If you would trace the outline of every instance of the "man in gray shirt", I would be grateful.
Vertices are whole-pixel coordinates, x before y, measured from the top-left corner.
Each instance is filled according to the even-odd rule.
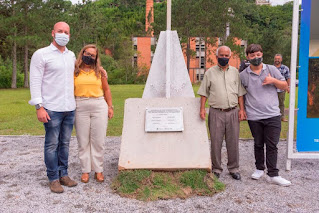
[[[268,171],[267,173],[269,177],[268,182],[284,186],[289,186],[291,182],[279,176],[279,171],[277,167],[277,158],[278,150],[277,145],[279,141],[281,129],[281,117],[278,100],[277,89],[286,90],[287,88],[287,83],[277,68],[272,65],[263,64],[262,61],[263,51],[261,46],[257,44],[252,44],[247,47],[246,52],[247,58],[250,62],[250,66],[240,73],[240,78],[244,87],[248,93],[245,96],[245,108],[248,122],[254,141],[255,164],[257,169],[252,175],[252,179],[257,180],[263,176],[265,167],[264,144],[266,144],[266,164]]]
[[[228,158],[228,162],[227,166],[231,176],[236,180],[240,180],[241,178],[239,171],[239,147],[238,143],[239,137],[239,120],[244,120],[246,117],[243,104],[243,96],[246,92],[243,87],[240,81],[239,73],[237,69],[228,65],[231,54],[230,48],[226,46],[222,46],[217,49],[216,56],[219,65],[211,67],[211,68],[205,72],[204,78],[198,91],[198,93],[201,97],[200,117],[205,121],[206,115],[205,104],[207,99],[210,106],[208,119],[211,141],[211,146],[212,168],[215,175],[219,177],[222,171],[221,162],[221,149],[224,136],[225,136]],[[240,109],[238,111],[238,103]]]

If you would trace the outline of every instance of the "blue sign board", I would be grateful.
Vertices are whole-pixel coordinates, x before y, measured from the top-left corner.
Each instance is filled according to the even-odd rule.
[[[300,33],[299,68],[298,104],[297,123],[297,152],[312,152],[319,151],[319,27],[318,23],[319,19],[319,0],[303,0],[302,3],[301,22]]]

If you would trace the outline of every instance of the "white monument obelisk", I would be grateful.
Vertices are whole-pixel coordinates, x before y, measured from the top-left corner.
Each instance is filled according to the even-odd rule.
[[[201,120],[199,115],[200,103],[199,98],[195,98],[193,89],[190,80],[178,36],[176,31],[171,31],[171,0],[167,0],[167,30],[160,33],[157,46],[142,98],[126,99],[125,104],[124,118],[119,165],[119,170],[130,169],[176,170],[185,169],[202,169],[211,170],[210,148],[205,121]]]
[[[143,98],[157,98],[187,97],[195,97],[188,73],[180,43],[178,36],[176,31],[171,31],[171,0],[167,0],[167,30],[161,32],[159,38],[156,50],[154,56],[150,71],[148,76],[143,95]]]

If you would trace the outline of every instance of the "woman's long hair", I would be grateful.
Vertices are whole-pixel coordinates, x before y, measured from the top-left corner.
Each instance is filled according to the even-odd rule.
[[[99,53],[98,49],[95,44],[90,44],[85,46],[84,46],[80,52],[79,53],[77,59],[75,63],[75,70],[74,72],[75,76],[78,76],[82,67],[84,62],[82,61],[82,57],[86,49],[90,48],[94,48],[96,50],[96,54],[95,63],[90,67],[95,71],[95,75],[99,78],[101,77],[101,73],[99,69],[101,65]]]

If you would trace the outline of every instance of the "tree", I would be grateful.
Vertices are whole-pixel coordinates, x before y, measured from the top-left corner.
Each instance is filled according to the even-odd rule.
[[[17,26],[16,17],[16,13],[17,7],[16,9],[17,2],[13,0],[10,0],[11,12],[12,10],[11,14],[13,27],[13,31],[12,44],[13,45],[12,50],[12,58],[13,64],[12,77],[11,88],[17,88],[16,84],[17,78],[17,39]],[[9,37],[11,37],[10,35]]]
[[[116,83],[135,82],[137,70],[132,66],[132,58],[134,51],[132,44],[132,37],[141,36],[146,36],[145,27],[145,0],[138,0],[134,1],[128,0],[86,0],[81,4],[72,5],[70,1],[64,0],[2,0],[0,6],[0,51],[1,62],[12,60],[12,70],[8,70],[12,75],[10,85],[14,88],[20,85],[21,73],[24,72],[24,86],[28,87],[28,65],[32,54],[38,49],[48,45],[52,40],[51,31],[55,23],[59,21],[66,21],[71,27],[71,37],[68,47],[77,54],[85,44],[94,43],[98,45],[102,53],[105,48],[112,50],[112,58],[104,56],[105,63],[110,62],[113,66],[108,66],[110,74],[120,78]],[[222,42],[244,57],[243,48],[234,44],[236,38],[244,39],[251,43],[258,43],[262,45],[264,50],[264,61],[272,64],[274,54],[281,53],[285,64],[289,65],[290,59],[291,24],[292,14],[292,3],[276,6],[257,6],[253,0],[172,0],[172,29],[178,31],[182,44],[186,45],[187,62],[188,68],[190,59],[195,53],[189,46],[192,37],[199,37],[206,41],[205,55],[209,55],[207,45],[215,45],[215,40],[211,38],[223,38]],[[155,21],[152,25],[155,35],[159,35],[160,31],[166,30],[166,1],[154,4]],[[230,36],[225,39],[226,25],[230,25]]]
[[[293,6],[292,1],[283,5],[274,6],[274,7],[266,5],[258,6],[254,4],[250,4],[245,11],[244,15],[245,19],[245,24],[247,28],[245,35],[242,37],[247,40],[249,44],[254,43],[260,44],[263,48],[264,58],[264,62],[272,64],[273,62],[273,58],[276,53],[281,53],[283,56],[283,61],[286,65],[290,66],[290,57],[291,37],[292,15],[293,10]]]
[[[38,31],[40,27],[39,26],[35,27],[34,23],[37,23],[37,20],[41,19],[39,15],[38,10],[42,8],[42,1],[40,0],[24,0],[20,2],[21,6],[21,12],[23,12],[22,18],[23,19],[19,21],[22,23],[22,28],[21,26],[23,32],[21,36],[21,46],[23,46],[24,52],[24,64],[24,86],[25,88],[29,87],[29,51],[30,47],[35,47],[36,42],[39,35],[38,36],[39,31]]]
[[[65,11],[68,5],[71,6],[71,2],[60,0],[50,0],[44,3],[40,0],[4,0],[0,7],[1,13],[1,22],[3,27],[3,31],[0,31],[1,44],[0,52],[2,57],[5,58],[10,57],[13,63],[11,88],[17,88],[17,73],[22,71],[17,69],[18,65],[24,63],[24,87],[28,87],[28,66],[30,57],[29,52],[33,53],[35,50],[48,44],[51,39],[49,34],[56,20],[63,20],[62,16],[65,16]],[[7,53],[10,51],[11,55]]]
[[[215,45],[216,41],[215,38],[224,38],[224,42],[226,42],[225,33],[226,35],[226,24],[229,24],[234,27],[232,32],[233,36],[244,35],[244,28],[236,27],[239,24],[244,23],[242,14],[246,0],[234,0],[232,1],[228,0],[224,1],[214,0],[206,1],[208,0],[174,0],[172,3],[172,29],[177,31],[181,39],[181,43],[186,44],[187,68],[189,69],[190,59],[195,53],[190,47],[191,38],[199,37],[205,41],[205,51],[207,56],[207,45]],[[157,6],[155,9],[155,22],[154,24],[155,34],[159,34],[160,30],[165,30],[166,4],[167,3],[162,3],[165,7],[161,6]],[[209,10],[208,8],[213,8],[213,10]],[[229,43],[234,40],[230,39]]]

